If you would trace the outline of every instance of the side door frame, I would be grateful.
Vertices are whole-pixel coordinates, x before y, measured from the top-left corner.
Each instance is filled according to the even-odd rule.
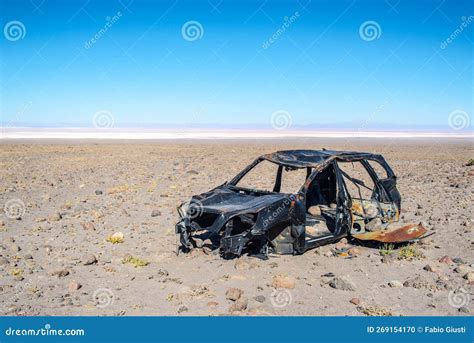
[[[316,247],[320,246],[347,236],[350,231],[350,226],[352,218],[350,212],[350,207],[346,207],[350,204],[347,191],[344,186],[342,176],[337,165],[336,159],[331,161],[320,168],[315,169],[310,173],[303,186],[297,193],[297,197],[301,196],[304,202],[304,206],[306,209],[306,193],[310,185],[318,174],[327,168],[332,165],[336,176],[336,188],[337,186],[336,194],[337,198],[336,219],[335,225],[336,229],[335,233],[307,240],[304,241],[304,248],[299,251],[303,252]],[[307,224],[303,224],[305,228]]]

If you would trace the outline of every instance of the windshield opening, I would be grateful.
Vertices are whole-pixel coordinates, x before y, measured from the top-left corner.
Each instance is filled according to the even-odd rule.
[[[263,160],[256,165],[245,175],[237,182],[235,186],[241,188],[270,192],[276,192],[288,194],[293,194],[297,192],[305,182],[307,174],[306,168],[292,168],[278,165],[272,162],[265,160]]]

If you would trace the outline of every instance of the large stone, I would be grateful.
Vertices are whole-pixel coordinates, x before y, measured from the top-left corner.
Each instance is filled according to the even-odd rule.
[[[235,301],[239,299],[243,293],[243,292],[241,289],[237,288],[231,288],[227,290],[226,295],[226,299],[233,301]]]
[[[403,285],[400,281],[396,280],[392,280],[387,284],[392,288],[402,288],[403,286]]]
[[[356,287],[355,283],[351,280],[349,276],[344,276],[340,277],[337,277],[333,279],[329,282],[329,285],[333,288],[346,291],[355,291]]]
[[[51,276],[64,277],[68,275],[69,275],[69,271],[66,269],[61,269],[59,270],[53,271],[51,274]]]
[[[248,304],[248,300],[246,297],[242,297],[232,303],[229,308],[229,312],[243,311],[247,309]]]
[[[82,286],[80,283],[74,281],[70,283],[68,287],[69,291],[72,292],[79,290]]]
[[[453,262],[453,261],[449,256],[446,255],[442,257],[439,259],[440,264],[441,263],[452,264]]]
[[[313,216],[320,216],[321,214],[321,210],[319,206],[312,206],[308,208],[308,213]]]
[[[152,210],[151,215],[151,217],[155,217],[160,216],[162,215],[161,211],[154,209],[156,210]]]
[[[474,272],[471,271],[467,273],[462,277],[465,279],[469,281],[469,282],[474,281]]]
[[[83,265],[93,265],[91,264],[97,263],[97,259],[95,255],[91,254],[86,254],[88,255],[83,256],[82,260],[81,260]]]
[[[368,231],[372,232],[381,230],[382,228],[382,222],[380,218],[375,218],[373,219],[365,225],[365,229]]]

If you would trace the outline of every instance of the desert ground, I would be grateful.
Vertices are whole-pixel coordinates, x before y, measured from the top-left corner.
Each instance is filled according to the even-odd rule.
[[[409,316],[418,315],[472,315],[474,308],[474,219],[473,215],[474,167],[465,165],[474,157],[474,143],[468,139],[328,139],[159,141],[2,141],[0,147],[0,205],[4,210],[0,218],[0,315],[95,315],[118,316],[154,315],[177,316],[268,315],[352,316],[377,315]],[[247,256],[227,261],[208,249],[194,249],[191,253],[176,255],[177,238],[173,228],[178,219],[176,207],[194,195],[208,190],[230,179],[260,154],[286,149],[319,149],[324,148],[382,153],[398,176],[398,187],[402,197],[401,221],[408,223],[423,223],[433,235],[417,243],[399,247],[362,245],[344,240],[309,251],[300,256],[272,255],[266,261]],[[120,233],[114,244],[108,237]]]

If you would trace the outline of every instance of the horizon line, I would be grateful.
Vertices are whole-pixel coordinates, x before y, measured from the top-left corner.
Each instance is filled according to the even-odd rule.
[[[162,139],[235,139],[258,138],[377,138],[467,138],[474,139],[474,132],[467,130],[457,130],[453,129],[441,131],[415,130],[411,131],[385,130],[353,129],[335,130],[325,129],[318,130],[262,129],[245,130],[239,129],[221,129],[207,130],[186,128],[178,130],[174,129],[149,129],[97,128],[93,129],[75,128],[1,128],[0,140],[9,139],[135,139],[139,140]]]

